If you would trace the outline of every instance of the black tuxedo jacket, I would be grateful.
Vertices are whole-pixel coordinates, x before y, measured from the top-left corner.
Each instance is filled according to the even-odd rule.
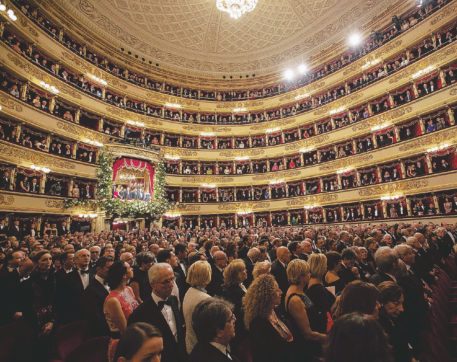
[[[178,265],[174,270],[176,281],[179,291],[179,295],[181,303],[183,302],[184,296],[188,289],[189,289],[189,285],[186,282],[186,276],[183,271],[180,265]]]
[[[13,225],[8,231],[7,235],[9,236],[13,236],[20,241],[21,241],[22,237],[22,231],[20,227],[17,228]]]
[[[221,271],[213,264],[211,267],[212,271],[211,280],[210,284],[206,288],[209,295],[213,296],[218,295],[219,297],[222,293],[222,285],[224,281],[223,278],[223,272]]]
[[[231,354],[232,359],[230,359],[224,354],[216,348],[209,343],[197,343],[190,355],[190,362],[239,362],[239,359]]]
[[[90,280],[89,285],[82,294],[81,305],[82,312],[84,319],[88,321],[91,333],[94,336],[105,336],[109,335],[109,329],[104,315],[103,308],[104,302],[109,293],[105,287],[95,278]]]
[[[341,265],[341,269],[338,273],[339,276],[344,284],[345,285],[357,279],[351,269],[347,268],[343,265]]]
[[[58,286],[58,318],[60,322],[64,324],[79,320],[82,318],[81,300],[84,288],[81,278],[77,269],[76,269],[66,275],[66,276]],[[91,280],[92,275],[88,276]]]
[[[178,341],[176,341],[161,311],[151,297],[143,302],[131,315],[128,320],[128,325],[138,322],[144,322],[156,326],[161,332],[163,337],[164,347],[161,362],[183,362],[187,361],[187,357],[185,348],[184,331],[183,322],[178,305],[178,301],[175,296],[170,296],[169,299],[172,303],[172,308],[175,319],[177,329]]]
[[[246,267],[247,274],[247,278],[243,283],[246,287],[247,288],[249,287],[253,280],[253,276],[252,274],[254,266],[254,265],[250,259],[249,260],[249,256],[242,260],[244,260]]]
[[[279,287],[282,291],[284,297],[288,289],[289,285],[289,283],[287,277],[286,268],[278,261],[280,260],[276,260],[272,263],[271,268],[271,273],[275,278],[277,282]]]

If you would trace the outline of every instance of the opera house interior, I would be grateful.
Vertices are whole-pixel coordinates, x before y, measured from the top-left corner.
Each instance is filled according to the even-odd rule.
[[[317,362],[457,362],[457,0],[0,0],[0,360],[7,362],[115,362],[138,361],[191,362]]]

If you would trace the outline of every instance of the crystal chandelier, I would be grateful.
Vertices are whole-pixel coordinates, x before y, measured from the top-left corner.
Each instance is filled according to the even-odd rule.
[[[216,0],[217,7],[220,11],[227,12],[232,18],[237,19],[246,13],[253,11],[257,4],[257,0]]]

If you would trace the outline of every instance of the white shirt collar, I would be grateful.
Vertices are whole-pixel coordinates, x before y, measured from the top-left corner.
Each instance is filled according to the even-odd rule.
[[[217,342],[210,342],[211,345],[217,349],[222,353],[225,355],[227,355],[229,351],[228,346],[225,346]]]

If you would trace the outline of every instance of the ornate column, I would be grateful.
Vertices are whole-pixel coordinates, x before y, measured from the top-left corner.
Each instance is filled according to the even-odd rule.
[[[78,108],[75,113],[75,115],[74,120],[76,124],[79,124],[80,122],[81,109],[79,108]]]
[[[455,125],[455,119],[453,111],[451,108],[448,108],[447,111],[449,119],[449,122],[451,126]]]

